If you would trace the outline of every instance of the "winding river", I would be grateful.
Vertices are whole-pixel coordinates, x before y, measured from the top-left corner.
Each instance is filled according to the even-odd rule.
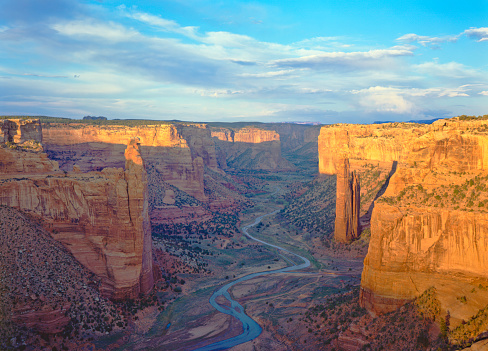
[[[254,222],[241,228],[243,233],[249,238],[263,244],[277,249],[302,259],[303,263],[298,265],[287,259],[292,265],[281,269],[267,271],[249,274],[225,285],[213,293],[209,300],[211,305],[218,311],[235,317],[240,320],[243,326],[243,331],[240,335],[224,340],[210,344],[193,351],[210,351],[225,350],[231,347],[253,340],[261,334],[262,329],[258,323],[249,316],[245,314],[243,306],[236,301],[232,299],[228,291],[232,286],[241,282],[252,279],[259,276],[298,270],[303,269],[310,266],[310,262],[308,259],[276,245],[271,244],[256,238],[248,233],[248,229],[260,223],[262,219],[268,216],[276,214],[279,210],[274,211],[257,217]],[[231,307],[220,305],[215,301],[220,295],[230,302]]]

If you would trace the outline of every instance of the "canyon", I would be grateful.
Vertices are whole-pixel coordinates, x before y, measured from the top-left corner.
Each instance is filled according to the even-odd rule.
[[[121,303],[128,307],[123,317],[113,317],[106,326],[109,337],[131,349],[164,345],[185,349],[214,342],[239,332],[234,320],[217,316],[205,306],[212,289],[228,280],[260,271],[286,268],[291,258],[258,247],[240,234],[239,227],[276,208],[274,214],[252,229],[252,235],[281,247],[300,248],[313,265],[305,272],[274,276],[235,286],[233,293],[241,304],[247,301],[246,312],[263,326],[263,336],[255,340],[257,347],[279,347],[281,341],[292,349],[297,341],[304,350],[325,349],[357,350],[368,344],[389,343],[382,333],[393,313],[408,318],[410,324],[420,323],[412,335],[421,338],[424,329],[437,330],[434,321],[450,319],[450,342],[460,344],[484,331],[485,308],[488,304],[488,219],[488,120],[453,118],[428,125],[412,123],[314,126],[250,123],[196,123],[153,121],[78,121],[56,118],[0,118],[3,135],[0,151],[0,214],[15,220],[0,222],[14,238],[18,236],[14,251],[7,251],[10,264],[35,256],[35,247],[23,245],[18,224],[31,228],[26,235],[55,248],[64,268],[76,267],[76,281],[62,287],[71,294],[77,285],[86,288],[83,297],[99,310],[122,311]],[[61,299],[59,294],[39,293],[53,276],[43,273],[42,287],[27,286],[10,310],[16,323],[49,334],[59,334],[84,313],[76,310],[84,300]],[[432,321],[419,322],[416,304],[429,311]],[[136,314],[131,304],[144,299],[155,302]],[[218,329],[211,336],[198,336],[208,323]],[[126,327],[132,332],[129,343],[121,331]],[[308,317],[294,318],[299,313],[316,315],[316,322]],[[279,324],[262,314],[273,312]],[[332,311],[328,321],[322,307]],[[366,328],[376,320],[373,334]],[[55,263],[46,258],[46,268]],[[71,275],[67,269],[62,280]]]
[[[291,166],[281,155],[280,135],[275,131],[253,127],[233,128],[219,128],[197,123],[166,123],[130,126],[121,124],[105,125],[94,125],[83,123],[44,123],[37,119],[2,119],[3,144],[0,150],[0,204],[18,209],[38,217],[56,240],[64,244],[81,263],[100,278],[102,295],[117,300],[136,297],[151,290],[154,283],[152,264],[151,227],[150,220],[154,223],[187,223],[196,217],[204,221],[210,219],[214,210],[227,211],[245,200],[228,181],[224,170],[229,169],[228,162],[239,169],[249,167],[249,161],[260,169],[278,169]],[[152,192],[163,195],[157,198],[148,195],[148,178]],[[193,200],[188,203],[178,198],[187,193]],[[213,187],[210,198],[204,189],[205,185]],[[241,162],[234,162],[237,156]]]

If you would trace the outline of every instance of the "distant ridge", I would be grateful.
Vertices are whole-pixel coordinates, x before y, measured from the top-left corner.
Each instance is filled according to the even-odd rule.
[[[373,122],[373,124],[377,124],[394,123],[412,123],[427,124],[431,124],[436,121],[441,119],[443,118],[433,118],[435,119],[425,120],[415,120],[403,121],[397,122],[399,121],[377,121]]]
[[[319,125],[323,124],[321,122],[307,121],[287,121],[283,122],[271,122],[275,124],[280,123],[294,124],[303,125]]]
[[[107,120],[107,117],[101,116],[85,116],[84,115],[83,120]]]

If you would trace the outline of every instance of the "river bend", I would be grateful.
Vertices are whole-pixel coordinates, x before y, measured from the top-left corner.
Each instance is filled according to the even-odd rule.
[[[241,228],[242,232],[249,238],[260,243],[288,253],[301,259],[303,263],[298,265],[287,259],[285,259],[293,265],[280,269],[253,273],[242,277],[223,286],[213,293],[209,301],[212,306],[218,311],[232,316],[240,320],[243,326],[243,331],[240,335],[224,340],[210,344],[193,351],[210,351],[225,350],[231,347],[253,340],[261,334],[262,330],[259,324],[245,313],[243,306],[236,301],[232,299],[228,290],[234,285],[260,276],[298,270],[306,268],[310,266],[310,261],[306,258],[281,247],[276,245],[271,244],[256,238],[248,233],[248,229],[260,223],[262,219],[268,216],[276,214],[279,210],[274,211],[257,217],[254,222]],[[220,295],[230,302],[231,307],[220,305],[215,301]]]

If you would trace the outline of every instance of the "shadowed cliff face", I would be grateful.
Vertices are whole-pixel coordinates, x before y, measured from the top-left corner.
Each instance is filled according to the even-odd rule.
[[[235,169],[258,170],[268,170],[272,171],[277,170],[292,169],[295,167],[282,157],[281,152],[281,148],[280,135],[275,131],[262,129],[251,127],[247,127],[234,130],[226,128],[216,128],[214,127],[211,134],[215,141],[217,146],[220,166],[224,169],[230,167]]]
[[[106,167],[123,167],[125,163],[124,153],[126,141],[137,136],[140,141],[140,152],[146,163],[156,168],[168,183],[175,186],[201,201],[206,201],[203,182],[204,166],[214,170],[218,170],[215,148],[210,136],[210,131],[203,125],[152,125],[136,127],[131,127],[115,125],[103,126],[94,126],[82,124],[46,124],[43,129],[44,144],[49,157],[59,161],[61,170],[71,171],[75,164],[79,166],[82,171],[98,171]]]
[[[335,230],[334,236],[336,241],[341,242],[350,242],[357,239],[360,233],[359,219],[360,207],[360,191],[359,178],[357,172],[350,172],[349,159],[345,159],[338,163],[336,202],[336,207]]]
[[[375,201],[371,222],[371,239],[362,277],[361,304],[375,314],[387,312],[418,296],[429,287],[436,286],[444,314],[449,309],[454,323],[466,320],[488,303],[487,294],[476,294],[477,285],[488,282],[488,242],[487,213],[485,209],[488,199],[485,193],[484,179],[488,176],[488,123],[484,120],[465,122],[453,119],[435,122],[431,125],[395,124],[360,126],[346,125],[323,128],[319,140],[320,164],[321,172],[336,172],[337,166],[336,155],[348,155],[352,169],[356,163],[376,161],[386,169],[394,161],[398,161],[397,171],[392,175],[385,193]],[[460,303],[456,297],[467,295],[467,302]]]
[[[30,140],[34,140],[38,142],[42,142],[42,131],[40,121],[37,119],[6,119],[4,120],[0,120],[0,128],[3,133],[3,143],[11,142],[16,143],[23,143]]]
[[[147,210],[147,185],[145,169],[136,141],[132,140],[127,147],[126,156],[126,169],[107,168],[99,172],[82,173],[78,171],[67,173],[58,170],[57,163],[49,161],[44,153],[34,150],[14,149],[3,146],[0,149],[0,160],[16,160],[14,169],[0,174],[0,204],[16,208],[40,217],[52,232],[55,239],[63,243],[82,264],[100,277],[102,282],[101,291],[104,296],[119,299],[128,297],[132,298],[151,289],[153,284],[152,265],[151,236]],[[31,163],[42,165],[42,167],[26,167]],[[3,164],[2,170],[13,163]],[[26,169],[30,172],[17,172]]]

